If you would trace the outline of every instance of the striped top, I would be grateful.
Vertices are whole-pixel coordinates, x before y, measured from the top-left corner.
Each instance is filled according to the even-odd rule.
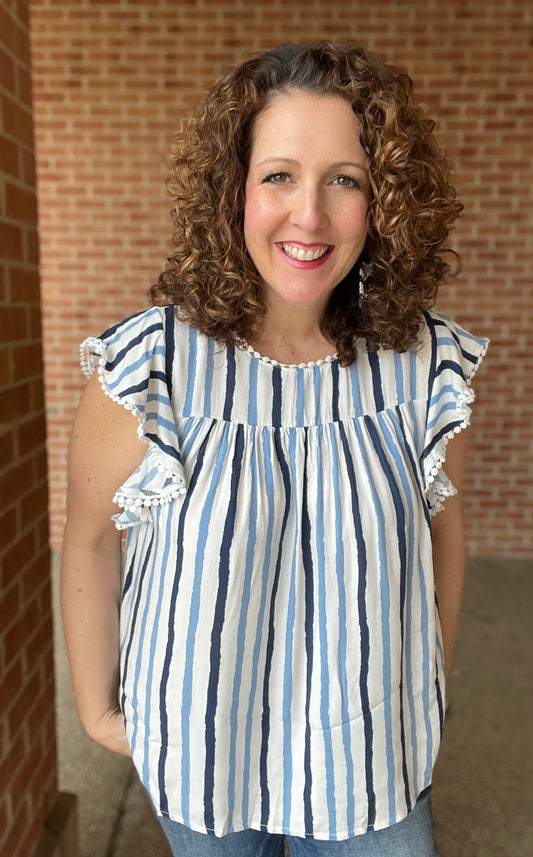
[[[285,367],[246,348],[224,347],[178,320],[172,307],[150,309],[121,323],[81,346],[86,374],[98,368],[105,393],[137,414],[139,435],[149,443],[144,461],[117,492],[117,527],[127,529],[121,620],[121,703],[134,762],[158,812],[196,830],[219,835],[248,828],[335,841],[394,824],[404,818],[430,780],[443,724],[444,666],[432,570],[430,517],[455,490],[441,467],[448,439],[468,423],[473,394],[468,383],[487,345],[436,312],[427,313],[420,349],[402,354],[389,350],[367,353],[362,343],[354,365],[343,369],[335,359]]]

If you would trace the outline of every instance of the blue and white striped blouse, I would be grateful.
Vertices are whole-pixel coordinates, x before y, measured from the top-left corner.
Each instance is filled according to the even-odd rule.
[[[122,705],[134,762],[158,812],[197,830],[221,835],[247,828],[337,841],[402,820],[431,779],[443,724],[444,668],[432,569],[430,516],[454,490],[441,467],[448,439],[467,424],[473,395],[468,383],[487,345],[436,312],[428,313],[420,350],[401,354],[388,350],[368,354],[362,345],[351,368],[340,367],[336,359],[285,367],[243,348],[224,347],[177,320],[173,307],[150,309],[83,343],[85,373],[98,369],[105,392],[138,415],[139,435],[149,443],[144,461],[117,492],[117,527],[127,528],[121,621]]]

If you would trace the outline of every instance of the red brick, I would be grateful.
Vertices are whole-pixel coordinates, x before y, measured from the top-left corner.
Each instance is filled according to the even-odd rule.
[[[23,237],[22,230],[18,227],[0,220],[0,257],[3,260],[12,260],[21,261],[23,258]]]
[[[16,434],[15,429],[11,428],[3,431],[0,446],[0,470],[10,466],[15,457],[16,443]],[[5,502],[4,497],[2,502]]]
[[[42,378],[43,366],[41,342],[13,347],[14,371],[13,381],[17,382],[22,381],[35,377]]]
[[[33,144],[33,127],[31,111],[14,99],[4,95],[0,97],[1,110],[3,121],[3,127],[6,134],[23,144],[31,147]]]
[[[13,815],[11,822],[11,827],[8,831],[2,844],[3,852],[11,857],[23,857],[20,852],[21,841],[23,834],[32,824],[29,812],[28,802],[24,801],[19,804],[15,804]]]
[[[25,223],[35,224],[37,220],[37,202],[35,189],[28,190],[17,185],[7,182],[5,187],[6,203],[6,214],[9,219]]]
[[[30,389],[28,384],[20,384],[15,387],[14,386],[0,391],[0,414],[9,414],[12,421],[26,416],[31,412],[30,403]]]
[[[21,690],[13,701],[8,712],[8,721],[10,734],[12,738],[16,735],[24,722],[28,713],[35,703],[39,696],[40,686],[41,683],[39,674],[34,665],[29,664],[24,679],[24,684]],[[29,617],[25,629],[27,637],[30,631]]]
[[[6,723],[5,714],[11,706],[14,698],[17,694],[22,686],[23,680],[22,657],[22,653],[18,651],[18,655],[16,659],[10,659],[7,667],[3,672],[0,678],[0,714],[2,718],[2,723]],[[6,747],[7,743],[2,746]]]
[[[3,134],[0,133],[0,163],[2,166],[2,171],[11,176],[17,178],[19,177],[19,151],[15,142],[9,139]]]
[[[10,272],[10,286],[11,300],[14,302],[38,304],[40,299],[40,286],[39,273],[37,269],[29,269],[11,267]]]
[[[18,340],[25,340],[29,332],[26,317],[26,311],[24,307],[20,306],[0,306],[0,340],[2,343],[11,342]]]

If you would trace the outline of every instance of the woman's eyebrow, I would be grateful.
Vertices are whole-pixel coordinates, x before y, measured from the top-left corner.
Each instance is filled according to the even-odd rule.
[[[282,163],[296,166],[300,163],[295,159],[282,156],[271,156],[257,163],[258,168],[267,164],[274,163],[278,164]],[[335,169],[339,169],[345,167],[354,167],[368,173],[368,167],[358,162],[352,161],[339,161],[328,165],[328,168]]]

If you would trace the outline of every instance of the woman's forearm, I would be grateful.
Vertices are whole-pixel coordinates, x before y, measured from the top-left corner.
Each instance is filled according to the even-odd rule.
[[[124,729],[118,703],[119,683],[119,643],[120,567],[120,542],[118,537],[95,547],[82,546],[69,536],[69,529],[67,525],[63,554],[61,582],[61,595],[64,629],[78,707],[83,725],[92,738],[118,752],[128,752]]]
[[[112,520],[116,508],[112,500],[116,490],[141,462],[147,446],[137,438],[137,420],[127,411],[104,394],[97,377],[92,376],[84,392],[75,418],[69,453],[69,487],[67,505],[68,513],[64,539],[61,581],[61,596],[64,627],[75,692],[82,721],[87,731],[94,739],[118,752],[128,753],[123,719],[119,709],[119,619],[121,588],[121,537]]]
[[[446,671],[447,678],[450,673],[463,591],[465,564],[465,548],[461,496],[447,499],[445,509],[436,515],[433,532],[433,559],[435,584],[442,634]]]
[[[450,674],[463,590],[465,566],[465,541],[462,493],[467,447],[467,432],[462,431],[448,445],[445,464],[446,473],[458,493],[446,499],[443,510],[437,513],[432,520],[432,535],[434,576],[442,633],[446,672],[446,676]]]

